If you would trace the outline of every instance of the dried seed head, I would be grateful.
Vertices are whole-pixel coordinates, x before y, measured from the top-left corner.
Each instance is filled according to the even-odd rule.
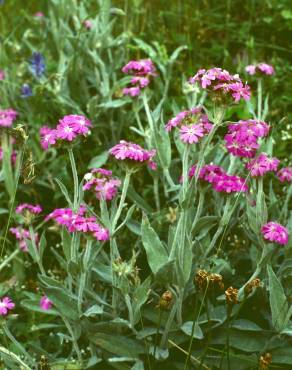
[[[207,284],[214,286],[216,283],[222,290],[224,287],[223,278],[220,274],[210,273],[205,270],[198,270],[195,276],[194,281],[195,285],[197,286],[199,290],[203,290],[206,288]]]
[[[172,295],[171,291],[165,291],[160,298],[157,307],[163,310],[168,310],[172,303],[173,299],[173,293]]]
[[[231,286],[225,291],[225,295],[227,304],[237,304],[238,302],[238,289],[234,288]]]
[[[251,280],[244,288],[245,295],[249,295],[252,291],[253,289],[258,287],[260,286],[260,282],[261,282],[259,278],[254,278],[256,279]]]
[[[261,370],[267,370],[272,361],[272,355],[270,353],[266,353],[264,354],[260,357],[259,366]]]
[[[222,275],[218,274],[213,274],[213,273],[209,275],[209,281],[214,284],[219,284],[217,285],[221,288],[219,289],[224,289],[224,286],[223,279]]]
[[[194,281],[195,285],[197,286],[199,290],[203,290],[206,285],[207,285],[208,281],[209,274],[208,273],[206,270],[198,270],[195,276]]]

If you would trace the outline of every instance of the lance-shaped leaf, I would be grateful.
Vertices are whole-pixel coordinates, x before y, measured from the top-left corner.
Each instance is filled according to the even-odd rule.
[[[144,215],[141,228],[142,234],[142,242],[146,252],[149,265],[153,273],[156,274],[161,267],[168,261],[168,256],[166,250],[163,245],[156,233],[150,225],[148,219],[146,215]]]
[[[284,292],[283,288],[279,280],[273,271],[271,266],[268,266],[267,268],[269,280],[270,305],[271,306],[272,320],[273,325],[276,330],[281,331],[286,327],[289,319],[288,312],[289,311],[287,299]]]

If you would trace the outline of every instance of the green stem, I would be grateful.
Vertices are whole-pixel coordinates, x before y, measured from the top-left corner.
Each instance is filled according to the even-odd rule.
[[[68,148],[68,152],[71,166],[73,176],[74,188],[74,196],[73,207],[74,212],[76,212],[78,211],[77,206],[78,208],[78,202],[79,184],[78,177],[75,159],[74,158],[73,150],[72,148]]]
[[[80,362],[80,366],[82,363],[82,355],[78,345],[78,343],[72,328],[68,320],[62,314],[61,316],[69,333],[71,337],[74,349],[77,355],[78,361]]]
[[[89,272],[89,265],[91,253],[92,244],[92,240],[88,239],[86,243],[85,251],[83,259],[83,270],[81,273],[79,285],[78,294],[78,307],[79,315],[82,315],[82,307],[84,290],[86,285],[87,276]]]
[[[45,275],[46,275],[46,273],[43,267],[42,263],[40,259],[40,256],[38,248],[36,244],[36,237],[32,226],[30,223],[29,228],[29,232],[31,240],[32,245],[34,250],[36,261],[42,274]]]
[[[19,350],[21,352],[22,352],[25,357],[27,357],[31,364],[35,364],[34,360],[25,349],[16,339],[10,331],[5,320],[4,322],[3,320],[2,325],[4,332],[6,335],[11,341]]]
[[[280,214],[280,216],[279,218],[283,220],[284,221],[285,221],[287,216],[289,204],[289,201],[291,197],[292,193],[292,184],[289,185],[289,190],[288,190],[284,205]]]
[[[261,120],[262,110],[262,79],[260,78],[258,79],[257,90],[257,119],[260,120]]]
[[[191,356],[191,351],[194,335],[195,327],[198,323],[198,320],[200,316],[204,303],[209,285],[209,281],[208,279],[206,286],[202,300],[198,313],[197,315],[195,311],[195,315],[192,326],[191,335],[190,341],[188,349],[188,353],[184,366],[184,370],[186,370],[188,366],[189,361]]]
[[[223,215],[219,224],[219,226],[215,234],[214,234],[213,238],[211,242],[206,250],[205,255],[204,253],[204,257],[205,259],[214,247],[218,239],[225,228],[228,224],[232,213],[234,208],[230,209],[231,198],[229,197],[228,197],[224,208]]]
[[[155,361],[156,352],[157,348],[158,341],[158,337],[161,325],[162,318],[162,314],[163,312],[161,308],[159,308],[159,316],[158,320],[156,333],[155,338],[154,350],[153,354],[154,360]]]
[[[118,208],[115,214],[114,218],[112,222],[112,235],[113,235],[116,229],[116,225],[120,217],[122,210],[124,206],[126,196],[129,185],[130,179],[132,172],[128,170],[126,173],[124,181],[123,186],[122,192]]]
[[[205,193],[204,191],[200,191],[199,194],[199,200],[195,217],[193,223],[192,222],[191,232],[193,231],[197,223],[199,218],[200,218],[202,211],[205,197]]]
[[[168,334],[170,330],[172,324],[177,310],[177,300],[173,305],[171,309],[171,311],[165,326],[164,332],[162,336],[161,342],[161,346],[164,347],[166,346]]]
[[[12,358],[12,359],[20,364],[24,370],[32,370],[32,368],[27,365],[21,360],[19,356],[18,356],[14,353],[4,347],[0,346],[0,352],[1,352],[6,355]]]
[[[0,267],[0,272],[16,255],[17,257],[17,255],[20,251],[20,249],[16,249],[13,253],[8,256],[1,264]]]
[[[187,144],[184,149],[182,161],[182,171],[183,175],[182,192],[182,202],[185,198],[186,193],[188,186],[188,173],[189,159],[190,149],[190,145]]]
[[[125,301],[128,311],[129,317],[129,321],[132,329],[134,329],[134,318],[133,309],[131,304],[131,300],[129,294],[126,294],[125,297]]]
[[[145,93],[141,95],[143,96],[142,97],[144,106],[147,118],[151,132],[154,134],[154,125],[153,120],[148,103],[147,97]]]
[[[160,205],[159,188],[159,184],[158,177],[154,175],[153,181],[154,187],[154,195],[156,207],[157,211],[160,211]]]
[[[25,143],[19,153],[18,157],[20,158],[18,162],[17,163],[15,181],[15,186],[13,195],[11,199],[11,203],[9,211],[9,214],[7,222],[1,250],[0,257],[1,259],[4,250],[7,238],[7,236],[13,211],[14,211],[14,204],[17,190],[20,176],[21,168],[22,168],[23,158],[25,147],[26,144]]]

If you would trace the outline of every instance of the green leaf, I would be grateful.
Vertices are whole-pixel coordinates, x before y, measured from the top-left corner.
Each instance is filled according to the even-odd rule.
[[[234,325],[233,323],[232,327],[239,330],[250,331],[262,331],[263,329],[253,322],[252,322],[248,320],[242,319],[237,319],[239,320],[235,320]]]
[[[150,225],[148,219],[146,215],[144,215],[141,228],[142,234],[142,242],[146,252],[148,262],[151,269],[154,274],[158,272],[161,267],[166,264],[168,260],[168,256],[166,251],[162,243],[156,233]]]
[[[192,332],[193,321],[189,321],[187,322],[186,322],[181,326],[181,330],[186,334],[190,336],[191,336]],[[202,339],[204,336],[202,331],[198,323],[196,322],[195,321],[194,334],[193,332],[193,337],[197,339]]]
[[[59,186],[61,191],[62,191],[62,192],[70,207],[73,208],[72,203],[70,199],[69,194],[64,184],[57,178],[55,178],[55,180]]]
[[[134,323],[137,323],[140,319],[140,310],[142,306],[146,301],[148,298],[150,290],[151,281],[151,277],[150,276],[144,280],[143,283],[138,286],[135,290],[133,294],[133,305],[134,319]]]
[[[78,320],[79,318],[77,306],[77,297],[73,296],[64,286],[64,284],[62,284],[58,281],[54,279],[44,276],[39,275],[39,279],[42,285],[44,292],[53,303],[54,307],[59,310],[61,314],[72,320]]]
[[[94,305],[92,306],[86,310],[86,311],[83,315],[87,317],[90,317],[103,314],[103,308],[101,306],[97,305]]]
[[[88,166],[89,169],[102,167],[107,161],[108,159],[108,151],[104,151],[99,155],[92,158]]]
[[[111,353],[121,356],[127,356],[131,357],[136,358],[141,354],[145,352],[144,348],[139,342],[129,339],[124,336],[122,336],[115,334],[98,333],[89,338],[89,339],[99,347]]]
[[[288,314],[289,309],[287,299],[284,292],[282,285],[273,271],[271,266],[268,265],[267,267],[269,282],[270,304],[272,316],[272,321],[273,325],[276,330],[281,331],[286,327],[289,319]]]
[[[99,107],[102,108],[118,108],[132,101],[129,99],[117,99],[115,100],[100,104]]]

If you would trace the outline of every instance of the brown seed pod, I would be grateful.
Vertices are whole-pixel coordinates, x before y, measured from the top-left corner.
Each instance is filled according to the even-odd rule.
[[[234,288],[231,286],[225,291],[225,295],[227,304],[237,304],[238,302],[238,289]]]

